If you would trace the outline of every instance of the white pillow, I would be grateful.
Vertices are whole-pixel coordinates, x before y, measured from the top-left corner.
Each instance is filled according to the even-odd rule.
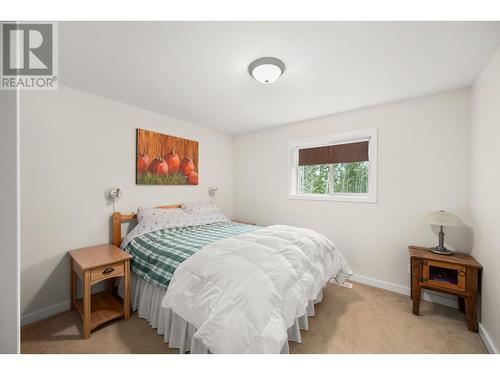
[[[188,214],[183,209],[179,208],[171,208],[167,209],[163,208],[143,207],[139,207],[137,211],[137,219],[139,223],[151,219],[162,221],[177,221],[180,219],[185,218]]]
[[[125,237],[121,245],[122,249],[126,247],[130,240],[141,235],[163,229],[177,227],[193,226],[221,222],[230,221],[225,217],[220,209],[210,203],[212,207],[204,206],[202,210],[193,208],[193,204],[188,204],[191,211],[196,213],[191,214],[180,208],[172,209],[150,208],[139,207],[137,213],[138,224]]]
[[[216,205],[209,201],[202,201],[200,202],[189,202],[183,203],[181,204],[181,208],[185,211],[189,213],[199,212],[206,211],[212,211],[216,210],[220,211],[220,210]]]
[[[194,221],[191,215],[188,214],[180,208],[174,209],[148,208],[139,207],[137,214],[138,223],[125,237],[120,246],[123,248],[134,238],[144,234],[168,228],[189,226],[196,225],[201,225]]]
[[[201,223],[206,224],[217,222],[227,221],[229,220],[216,205],[211,202],[188,202],[181,205],[182,209],[192,216],[194,220]]]

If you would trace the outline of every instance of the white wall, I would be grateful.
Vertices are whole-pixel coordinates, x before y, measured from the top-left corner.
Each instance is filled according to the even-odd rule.
[[[129,212],[136,209],[138,205],[157,205],[209,199],[207,191],[209,186],[219,186],[217,201],[227,215],[232,216],[233,209],[232,138],[221,133],[173,119],[66,87],[60,86],[58,91],[24,91],[21,98],[21,263],[22,271],[21,312],[25,323],[67,308],[69,296],[69,264],[66,252],[71,249],[109,242],[112,204],[105,199],[105,190],[115,186],[122,187],[125,195],[117,204],[116,210]],[[135,128],[143,128],[199,141],[200,186],[141,186],[135,184]]]
[[[500,168],[498,164],[500,160],[500,49],[498,49],[492,59],[476,81],[472,89],[471,124],[471,156],[470,201],[474,234],[474,247],[473,254],[483,266],[482,284],[481,315],[481,327],[489,336],[492,345],[490,349],[497,352],[500,348],[500,294],[498,286],[500,285],[500,240],[498,236],[499,226],[500,198],[499,194],[500,178]]]
[[[412,244],[437,245],[437,236],[422,219],[426,212],[441,209],[450,210],[466,220],[468,214],[469,180],[469,90],[463,89],[374,107],[237,136],[234,141],[235,217],[265,225],[278,223],[309,227],[329,236],[345,255],[356,274],[382,281],[396,290],[406,290],[409,284],[407,245]],[[293,200],[286,199],[287,140],[371,127],[378,128],[378,203],[369,203]],[[469,246],[469,229],[461,228],[447,232],[446,241],[450,247],[467,250]]]
[[[2,207],[2,214],[0,218],[0,237],[2,241],[0,255],[0,353],[17,353],[19,340],[18,281],[18,223],[19,219],[18,208],[18,191],[17,184],[18,170],[17,165],[18,141],[16,125],[16,91],[0,91],[0,172],[0,207]]]

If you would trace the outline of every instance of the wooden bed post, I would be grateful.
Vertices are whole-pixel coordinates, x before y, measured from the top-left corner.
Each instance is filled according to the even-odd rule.
[[[121,232],[122,216],[120,212],[114,212],[112,216],[112,241],[113,245],[119,247],[122,241]]]

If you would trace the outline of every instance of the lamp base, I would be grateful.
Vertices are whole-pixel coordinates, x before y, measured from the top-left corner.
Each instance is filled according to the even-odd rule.
[[[456,253],[452,251],[447,249],[448,248],[436,246],[429,249],[432,252],[437,254],[450,256],[455,254]]]

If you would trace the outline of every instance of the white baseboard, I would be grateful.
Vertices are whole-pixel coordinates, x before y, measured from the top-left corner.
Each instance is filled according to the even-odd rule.
[[[409,295],[409,288],[402,285],[397,284],[372,278],[356,274],[349,279],[360,283],[365,284],[383,289],[395,292],[400,294]]]
[[[360,275],[354,275],[351,280],[364,284],[391,291],[396,293],[405,295],[410,296],[410,288],[403,285],[393,283]],[[440,293],[424,290],[422,294],[422,299],[435,303],[458,309],[458,302],[455,297]]]
[[[422,299],[426,300],[427,301],[439,304],[450,307],[455,309],[459,309],[458,303],[458,299],[455,297],[450,296],[443,294],[436,294],[439,292],[435,292],[424,290],[422,293]],[[410,295],[410,290],[408,290],[408,295]]]
[[[45,319],[51,316],[70,309],[70,300],[68,300],[33,312],[25,314],[21,317],[21,327],[35,322],[41,320]],[[106,284],[102,282],[92,285],[92,293],[96,293],[102,291],[106,289]],[[78,286],[77,298],[81,298],[81,293],[80,286]]]
[[[499,354],[499,352],[491,338],[491,337],[486,330],[484,326],[480,322],[479,325],[479,334],[487,349],[490,354]]]
[[[54,305],[48,307],[31,313],[26,314],[21,317],[21,327],[31,323],[47,318],[51,316],[70,309],[70,300]]]

